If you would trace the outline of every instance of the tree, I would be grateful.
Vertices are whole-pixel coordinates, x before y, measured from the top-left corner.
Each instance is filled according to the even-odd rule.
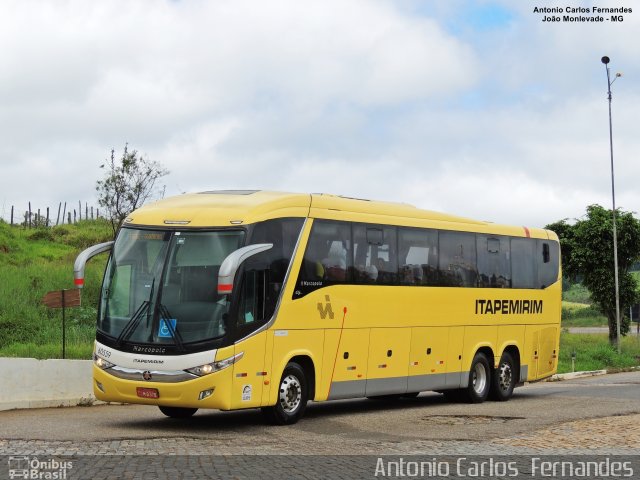
[[[546,226],[559,236],[562,250],[563,275],[573,279],[580,276],[584,285],[588,289],[595,304],[608,320],[610,342],[614,344],[617,338],[613,250],[612,211],[597,205],[587,206],[587,214],[572,225],[562,220]],[[633,217],[632,213],[616,209],[616,217],[619,278],[619,289],[621,320],[621,334],[625,336],[629,329],[629,319],[627,315],[630,306],[638,301],[637,282],[629,272],[630,267],[640,258],[640,221]]]
[[[170,173],[159,163],[151,160],[138,154],[137,150],[129,151],[126,143],[122,157],[116,160],[114,148],[112,149],[110,159],[100,167],[106,169],[104,178],[96,183],[99,205],[105,208],[115,234],[118,228],[126,217],[133,211],[141,206],[151,197],[158,193],[155,189],[156,180]]]

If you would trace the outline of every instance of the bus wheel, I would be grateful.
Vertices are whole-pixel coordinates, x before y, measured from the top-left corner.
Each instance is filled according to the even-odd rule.
[[[159,406],[160,411],[165,415],[172,418],[188,418],[194,415],[198,409],[196,408],[187,408],[175,407]]]
[[[490,393],[490,397],[492,400],[503,401],[507,401],[512,395],[515,385],[516,380],[515,375],[516,370],[512,356],[508,352],[504,352],[502,356],[498,367],[495,371],[492,377]]]
[[[284,370],[279,386],[278,398],[276,404],[271,407],[266,407],[262,409],[266,417],[269,422],[278,425],[287,425],[296,423],[302,416],[305,410],[308,399],[308,388],[304,371],[300,365],[292,362],[288,364]]]
[[[469,382],[467,388],[463,390],[464,399],[470,403],[481,403],[487,399],[489,393],[491,381],[491,369],[486,356],[482,352],[478,352],[474,357],[471,366],[469,374]]]

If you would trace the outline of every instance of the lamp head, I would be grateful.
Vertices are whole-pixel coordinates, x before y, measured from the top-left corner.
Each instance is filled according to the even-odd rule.
[[[606,65],[607,64],[611,61],[610,60],[608,56],[603,56],[601,59],[602,63]]]

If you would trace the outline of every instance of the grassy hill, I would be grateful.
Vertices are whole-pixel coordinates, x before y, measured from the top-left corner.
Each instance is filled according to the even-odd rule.
[[[49,309],[41,304],[42,296],[49,291],[73,288],[73,262],[80,251],[91,245],[110,240],[113,232],[109,223],[101,219],[93,221],[82,221],[77,224],[29,230],[0,222],[0,356],[12,356],[46,358],[59,358],[62,350],[62,315],[60,309]],[[86,285],[82,293],[82,307],[67,309],[67,358],[90,358],[95,331],[96,308],[101,280],[107,258],[106,254],[95,257],[88,263],[86,271]]]

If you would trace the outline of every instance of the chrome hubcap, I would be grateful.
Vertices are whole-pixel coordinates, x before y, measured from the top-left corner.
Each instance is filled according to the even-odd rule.
[[[280,386],[279,400],[282,407],[285,412],[290,413],[294,412],[299,406],[301,402],[301,384],[297,377],[289,375],[282,379],[282,382]]]
[[[512,370],[511,366],[507,363],[500,364],[499,373],[499,385],[501,390],[506,391],[510,390],[512,379]]]
[[[482,395],[485,390],[487,383],[487,373],[485,368],[483,364],[477,363],[474,368],[472,374],[472,384],[474,392],[479,395]]]

